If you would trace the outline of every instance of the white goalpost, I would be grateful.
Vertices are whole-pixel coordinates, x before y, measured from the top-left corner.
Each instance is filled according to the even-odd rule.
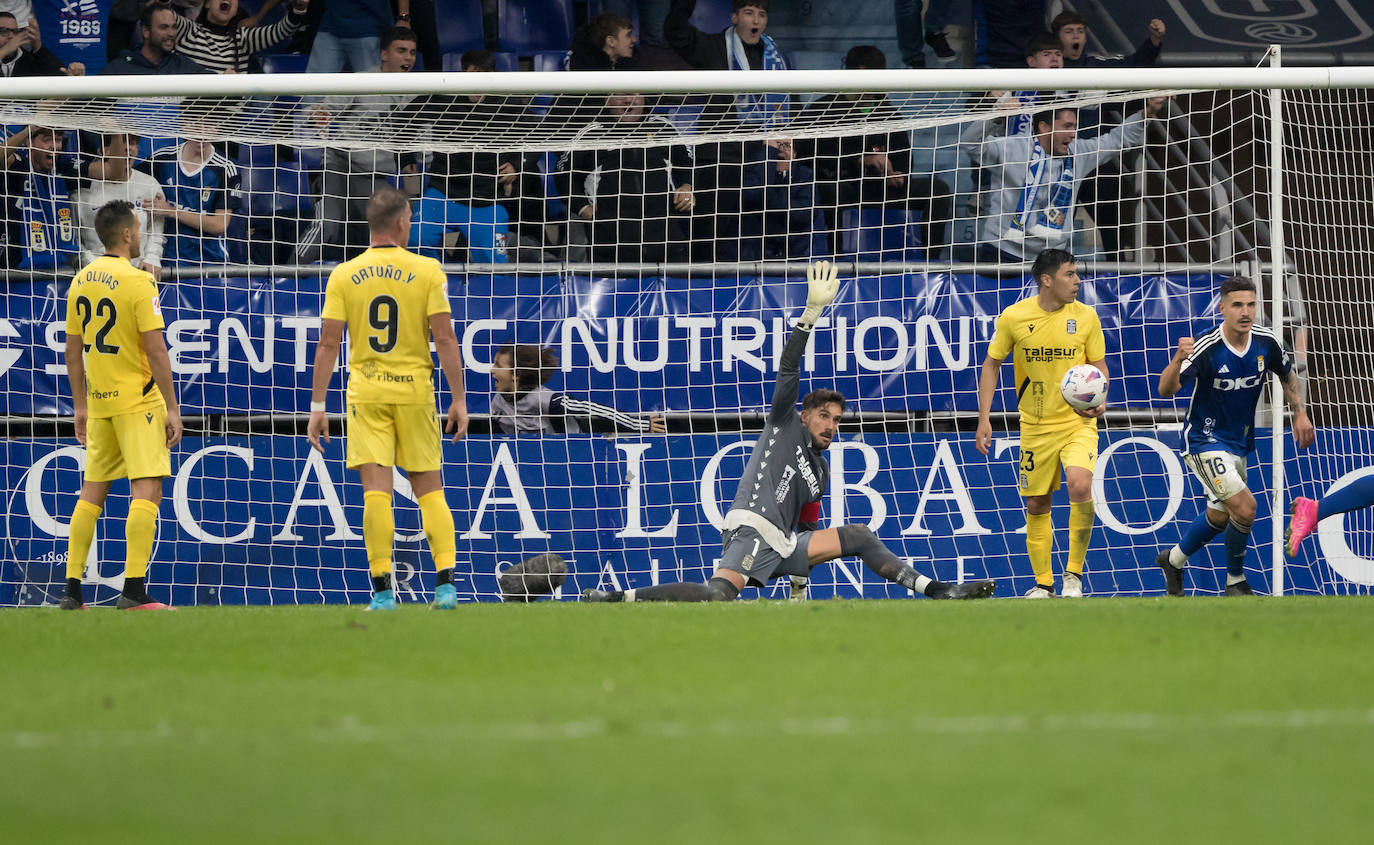
[[[174,453],[148,585],[175,604],[365,602],[369,588],[361,541],[361,492],[340,448],[313,454],[302,437],[324,281],[333,265],[367,246],[360,205],[378,184],[395,184],[413,197],[412,249],[443,261],[465,366],[473,435],[445,449],[445,479],[459,534],[459,595],[495,601],[503,568],[542,551],[563,554],[571,572],[559,600],[588,587],[705,578],[719,556],[720,524],[770,401],[780,351],[805,299],[805,266],[816,259],[839,261],[844,285],[805,356],[802,391],[833,386],[850,400],[821,507],[823,525],[862,521],[917,568],[943,580],[993,578],[1004,596],[1029,587],[1022,503],[1016,492],[1016,393],[1006,372],[995,403],[993,456],[974,449],[978,372],[1000,310],[1033,290],[1028,264],[1046,243],[1073,251],[1107,337],[1111,379],[1094,490],[1098,510],[1085,583],[1090,595],[1161,595],[1164,583],[1153,561],[1205,502],[1177,456],[1187,398],[1162,400],[1156,382],[1178,339],[1216,326],[1216,286],[1231,275],[1256,279],[1269,324],[1293,352],[1319,439],[1306,453],[1293,449],[1278,386],[1259,417],[1249,479],[1262,508],[1246,569],[1263,593],[1368,593],[1374,582],[1374,517],[1358,512],[1327,520],[1291,562],[1282,553],[1287,504],[1374,472],[1374,181],[1374,67],[1273,68],[1191,69],[372,74],[8,79],[0,107],[8,180],[0,344],[5,514],[0,530],[0,606],[53,604],[61,593],[67,526],[82,468],[62,354],[66,282],[94,250],[88,229],[92,197],[129,196],[148,230],[143,258],[160,273],[166,333],[189,437]],[[495,358],[512,347],[531,360],[526,387],[560,395],[557,419],[514,421],[493,404]],[[396,585],[402,600],[427,600],[434,578],[415,503],[397,486]],[[123,557],[121,497],[113,496],[85,575],[97,602],[113,601]],[[846,559],[816,570],[813,597],[899,597],[901,591]],[[1190,592],[1222,592],[1220,549],[1199,553],[1190,569]],[[1066,511],[1056,504],[1056,573],[1064,565]],[[1072,158],[1068,177],[1042,178],[1050,155]],[[329,412],[342,421],[342,367],[330,389]]]

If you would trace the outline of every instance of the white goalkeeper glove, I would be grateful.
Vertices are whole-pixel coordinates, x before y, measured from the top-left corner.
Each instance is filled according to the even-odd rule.
[[[799,323],[809,328],[815,324],[824,311],[831,303],[837,294],[839,285],[837,267],[833,262],[820,261],[811,264],[808,268],[807,275],[809,287],[806,307],[801,316]]]

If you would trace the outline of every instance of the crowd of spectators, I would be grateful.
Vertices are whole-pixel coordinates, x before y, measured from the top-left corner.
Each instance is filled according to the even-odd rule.
[[[485,263],[554,260],[642,263],[782,259],[844,254],[841,232],[862,220],[903,227],[917,257],[1020,261],[1046,247],[1070,247],[1076,212],[1089,210],[1109,251],[1123,250],[1121,209],[1132,188],[1116,164],[1144,141],[1144,121],[1161,113],[1162,103],[1126,107],[1131,116],[1109,126],[1094,110],[1055,108],[1051,91],[993,91],[970,96],[971,106],[1016,109],[1007,119],[969,121],[959,147],[977,176],[978,244],[951,244],[957,214],[953,178],[922,166],[906,129],[861,130],[864,123],[891,124],[903,119],[901,105],[880,94],[830,94],[810,101],[790,95],[750,94],[647,99],[641,94],[532,101],[482,96],[366,96],[302,103],[304,132],[323,143],[323,157],[311,165],[290,147],[277,147],[268,168],[288,165],[302,176],[300,201],[257,211],[263,182],[240,177],[264,166],[238,145],[53,130],[45,126],[9,127],[3,144],[4,199],[0,243],[10,268],[57,270],[92,258],[89,214],[110,198],[134,202],[144,232],[139,261],[156,274],[166,265],[339,261],[367,244],[361,205],[379,184],[399,185],[414,197],[411,246],[439,259]],[[105,12],[111,42],[100,45],[105,74],[250,73],[262,68],[262,54],[295,49],[310,72],[402,72],[443,67],[434,0],[85,0]],[[769,0],[733,0],[729,18],[703,30],[692,23],[698,0],[606,0],[569,42],[564,66],[572,70],[777,70],[790,68],[789,53],[768,32]],[[1158,61],[1166,29],[1157,19],[1130,56],[1102,57],[1087,52],[1088,22],[1071,11],[1046,22],[1045,0],[983,0],[979,64],[1036,68],[1144,66]],[[6,76],[82,75],[95,55],[87,44],[74,53],[44,45],[56,0],[0,0],[0,73]],[[912,68],[959,58],[946,33],[950,0],[894,0],[901,63]],[[494,137],[490,150],[391,153],[386,132],[441,114],[445,123]],[[500,128],[542,120],[567,121],[570,150],[502,151]],[[889,59],[874,45],[858,45],[844,56],[844,69],[885,69]],[[498,58],[486,49],[468,49],[450,70],[495,73]],[[695,133],[753,133],[747,141],[696,141]],[[329,139],[362,134],[374,142],[368,147],[329,145]],[[861,128],[818,134],[829,125]]]

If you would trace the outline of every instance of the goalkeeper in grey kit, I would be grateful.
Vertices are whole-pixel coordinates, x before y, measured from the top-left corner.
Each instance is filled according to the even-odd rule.
[[[782,354],[770,414],[756,443],[722,529],[722,554],[719,566],[707,583],[673,583],[621,591],[584,590],[583,597],[589,601],[722,601],[735,599],[746,585],[762,586],[774,577],[791,576],[795,585],[808,577],[811,567],[840,557],[855,556],[881,577],[932,598],[967,599],[990,597],[995,590],[992,580],[956,584],[937,581],[918,573],[892,553],[865,524],[848,524],[836,529],[819,530],[819,504],[828,481],[828,464],[821,455],[832,442],[847,401],[834,390],[818,389],[806,395],[800,415],[795,407],[799,389],[801,361],[814,324],[838,292],[837,270],[830,262],[817,262],[808,269],[808,303]]]

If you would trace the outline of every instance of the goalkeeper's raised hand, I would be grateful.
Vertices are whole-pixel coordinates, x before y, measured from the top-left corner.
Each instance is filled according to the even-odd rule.
[[[833,301],[838,291],[839,284],[837,266],[831,262],[820,261],[811,264],[807,270],[808,286],[807,304],[799,322],[808,327],[814,325],[824,311]]]

